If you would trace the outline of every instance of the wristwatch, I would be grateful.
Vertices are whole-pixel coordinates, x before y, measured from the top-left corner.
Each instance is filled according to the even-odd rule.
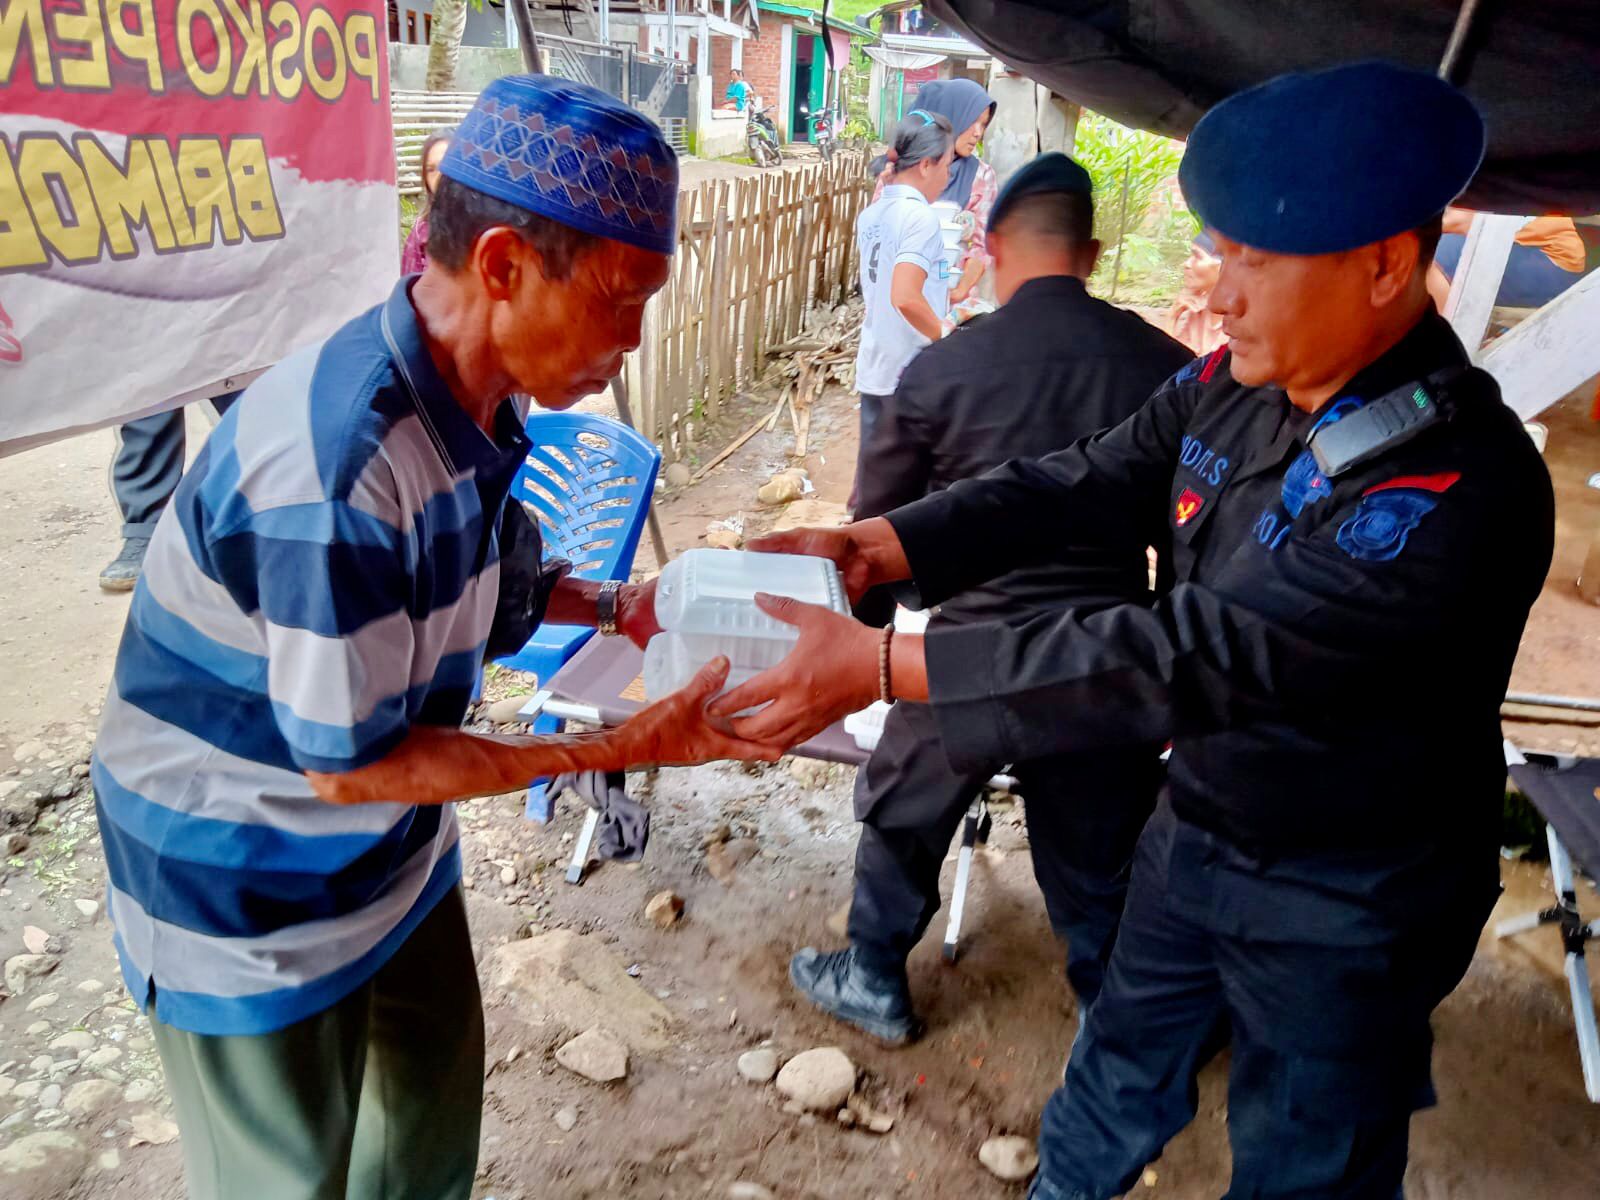
[[[597,630],[603,636],[617,636],[620,632],[617,622],[619,592],[622,586],[621,581],[609,580],[601,583],[597,597]]]

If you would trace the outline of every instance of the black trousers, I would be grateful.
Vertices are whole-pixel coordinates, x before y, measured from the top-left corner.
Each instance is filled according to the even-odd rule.
[[[1498,890],[1493,847],[1470,853],[1399,848],[1361,853],[1259,857],[1180,818],[1163,801],[1140,837],[1126,908],[1100,998],[1082,1021],[1063,1085],[1044,1106],[1039,1141],[1041,1168],[1030,1193],[1031,1200],[1109,1200],[1132,1187],[1142,1170],[1196,1114],[1198,1071],[1231,1036],[1228,1109],[1233,1175],[1225,1200],[1400,1200],[1411,1113],[1432,1103],[1430,1013],[1463,977]]]
[[[860,406],[859,424],[858,457],[852,487],[847,506],[852,515],[856,510],[860,501],[861,480],[866,467],[865,456],[868,444],[888,396],[864,393],[858,393]]]
[[[1134,847],[1155,803],[1163,773],[1157,747],[1138,747],[1041,759],[1013,766],[1022,793],[1034,868],[1053,930],[1067,943],[1067,975],[1083,1006],[1097,996],[1120,920]],[[955,772],[946,758],[931,709],[902,702],[891,710],[878,748],[856,779],[856,817],[862,822],[849,927],[850,940],[863,958],[886,969],[899,969],[940,907],[939,872],[968,806],[993,772]]]
[[[122,538],[150,537],[160,516],[182,479],[186,450],[184,409],[180,408],[132,421],[120,427],[118,444],[111,468],[111,489],[123,519]],[[210,401],[219,415],[226,412],[240,393],[235,392],[219,396]]]

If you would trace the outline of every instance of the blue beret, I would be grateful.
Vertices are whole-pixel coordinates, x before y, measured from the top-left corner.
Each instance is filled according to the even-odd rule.
[[[513,75],[490,82],[461,124],[440,165],[441,173],[473,189],[581,231],[669,255],[676,246],[677,158],[658,126],[642,114],[594,87],[546,75]]]
[[[1310,255],[1350,250],[1416,228],[1437,215],[1469,184],[1485,152],[1485,123],[1471,100],[1454,86],[1427,73],[1373,60],[1314,72],[1286,74],[1231,97],[1212,108],[1193,129],[1178,175],[1188,205],[1209,227],[1233,241],[1269,252]]]
[[[1036,157],[1017,170],[1000,191],[991,209],[987,225],[988,231],[997,228],[1009,208],[1024,196],[1049,192],[1075,192],[1092,195],[1092,181],[1087,171],[1067,155],[1057,152],[1047,152]]]

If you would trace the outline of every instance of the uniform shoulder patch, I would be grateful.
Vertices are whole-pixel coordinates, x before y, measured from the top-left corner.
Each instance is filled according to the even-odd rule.
[[[1406,484],[1395,482],[1368,490],[1363,496],[1356,512],[1341,525],[1336,535],[1336,544],[1350,556],[1360,561],[1377,562],[1391,561],[1399,556],[1404,549],[1409,535],[1438,502],[1435,496]]]

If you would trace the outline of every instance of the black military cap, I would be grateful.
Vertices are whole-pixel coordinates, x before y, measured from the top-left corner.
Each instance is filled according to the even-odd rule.
[[[1485,125],[1473,102],[1454,86],[1424,72],[1371,60],[1313,72],[1286,74],[1233,96],[1212,108],[1193,129],[1178,176],[1189,206],[1207,226],[1235,242],[1267,251],[1305,255],[1332,253],[1372,243],[1419,226],[1439,214],[1468,184],[1485,155]]]
[[[1087,171],[1073,159],[1059,152],[1047,152],[1036,157],[1015,172],[1000,191],[991,209],[987,225],[988,230],[996,229],[1009,208],[1024,196],[1049,192],[1079,192],[1092,195],[1092,181]]]

